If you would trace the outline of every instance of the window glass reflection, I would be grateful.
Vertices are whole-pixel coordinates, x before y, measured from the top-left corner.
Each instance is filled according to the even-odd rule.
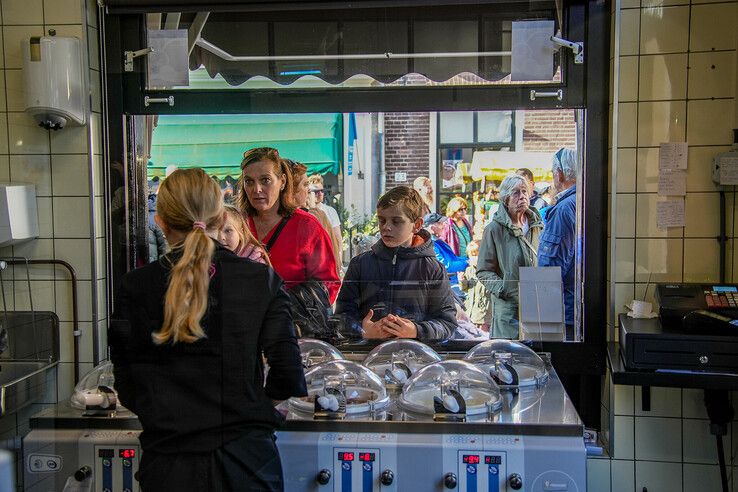
[[[146,261],[159,261],[167,252],[167,241],[154,219],[159,183],[176,168],[201,167],[218,183],[232,215],[216,239],[240,255],[272,265],[283,277],[291,292],[293,304],[313,303],[308,312],[320,312],[319,320],[298,311],[292,314],[306,337],[335,333],[354,338],[415,338],[424,341],[497,339],[579,340],[580,333],[574,326],[575,243],[576,183],[580,165],[576,151],[575,112],[554,110],[412,114],[388,113],[289,115],[161,116],[145,137],[150,141],[150,157],[146,162]],[[329,257],[330,268],[317,266],[298,279],[274,259],[316,241],[325,247],[325,254],[306,255],[305,266]],[[294,205],[289,224],[271,246],[267,247],[280,221],[261,221],[258,211],[279,200],[287,186]],[[285,167],[267,166],[242,172],[245,152],[254,147],[273,147]],[[307,238],[303,224],[314,223],[322,238]],[[270,183],[260,181],[267,172]],[[289,171],[289,182],[280,177]]]

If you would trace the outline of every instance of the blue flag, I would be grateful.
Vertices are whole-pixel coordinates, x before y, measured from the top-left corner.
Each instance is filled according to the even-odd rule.
[[[356,149],[357,134],[356,130],[355,113],[349,113],[348,141],[347,171],[348,176],[352,175],[353,170],[353,166],[354,156]]]

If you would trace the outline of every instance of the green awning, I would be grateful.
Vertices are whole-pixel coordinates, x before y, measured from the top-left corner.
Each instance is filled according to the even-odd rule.
[[[163,177],[168,166],[175,165],[180,168],[203,167],[207,173],[223,177],[229,175],[235,177],[240,176],[240,164],[244,151],[256,147],[273,147],[279,150],[281,156],[303,163],[307,166],[309,174],[339,173],[343,154],[342,143],[342,115],[338,113],[323,114],[266,114],[232,115],[160,115],[152,136],[151,154],[148,170],[149,179],[155,176]]]

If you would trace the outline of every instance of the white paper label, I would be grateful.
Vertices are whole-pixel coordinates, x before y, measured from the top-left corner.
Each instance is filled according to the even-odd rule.
[[[659,155],[659,169],[678,169],[687,170],[688,144],[685,142],[671,142],[660,144]]]
[[[721,185],[738,185],[738,157],[722,157],[720,160],[720,168],[719,181]]]
[[[676,170],[666,169],[661,169],[659,175],[658,190],[658,194],[664,196],[686,196],[686,180],[687,174],[685,170],[675,169]]]
[[[657,202],[657,227],[661,229],[672,227],[684,227],[685,223],[685,201],[681,197],[680,199],[666,200],[665,201]]]

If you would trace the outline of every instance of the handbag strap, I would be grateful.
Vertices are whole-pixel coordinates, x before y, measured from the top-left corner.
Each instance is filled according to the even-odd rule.
[[[288,216],[283,217],[267,243],[266,242],[265,248],[268,253],[271,249],[276,241],[282,230],[285,226],[289,219],[290,219],[291,215],[286,215]]]

